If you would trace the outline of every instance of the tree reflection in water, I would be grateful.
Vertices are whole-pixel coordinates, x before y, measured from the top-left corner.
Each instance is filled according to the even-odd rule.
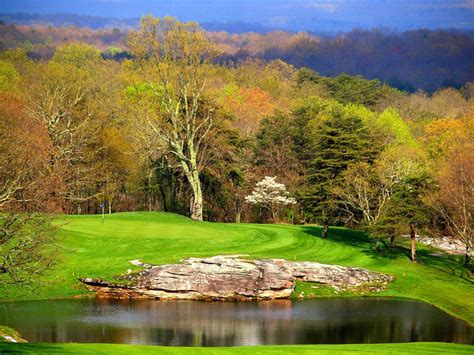
[[[472,344],[474,340],[473,328],[435,308],[421,302],[370,298],[372,299],[327,299],[296,301],[287,300],[252,302],[207,302],[177,301],[79,300],[35,301],[4,304],[0,308],[0,323],[18,329],[27,340],[37,342],[82,342],[148,344],[180,346],[227,346],[272,344],[365,343],[427,341],[455,342]]]

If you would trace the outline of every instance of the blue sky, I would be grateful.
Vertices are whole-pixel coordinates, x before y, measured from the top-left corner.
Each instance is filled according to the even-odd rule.
[[[136,17],[149,13],[159,16],[169,15],[177,17],[181,20],[194,20],[200,22],[240,22],[257,23],[265,26],[296,30],[346,30],[355,27],[363,28],[380,27],[396,28],[402,30],[417,28],[474,28],[474,0],[303,0],[159,0],[0,0],[0,12],[45,13],[71,13],[97,16],[125,18]]]

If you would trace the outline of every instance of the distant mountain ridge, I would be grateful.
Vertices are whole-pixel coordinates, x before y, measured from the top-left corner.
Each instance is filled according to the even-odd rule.
[[[0,20],[6,24],[11,24],[35,26],[39,25],[66,26],[87,27],[92,29],[109,28],[130,28],[135,26],[139,23],[139,18],[121,19],[110,17],[104,17],[83,15],[79,15],[70,13],[58,14],[42,14],[16,13],[12,14],[6,13],[0,13]]]
[[[421,28],[434,29],[456,28],[461,29],[474,28],[474,7],[471,0],[317,0],[142,0],[1,0],[0,11],[5,14],[25,13],[46,15],[63,14],[74,14],[79,16],[100,17],[114,19],[110,22],[134,20],[150,13],[157,17],[172,16],[182,21],[194,21],[204,24],[221,24],[221,26],[244,24],[260,32],[262,28],[277,29],[289,31],[328,32],[350,31],[355,28],[364,29],[383,27],[405,31]],[[240,25],[238,32],[249,31]],[[224,29],[230,27],[219,27]]]
[[[34,26],[42,25],[63,26],[72,26],[89,28],[93,29],[110,28],[129,29],[137,26],[140,19],[139,17],[122,19],[111,17],[106,17],[82,15],[69,13],[59,14],[42,14],[16,13],[12,14],[6,13],[0,13],[0,21],[6,24],[10,24]],[[200,23],[201,27],[208,31],[218,32],[223,31],[231,33],[244,33],[248,32],[267,33],[278,29],[260,25],[255,23],[237,22],[207,22]]]
[[[421,29],[409,31],[397,31],[386,29],[361,30],[355,29],[345,32],[320,34],[274,30],[263,26],[243,23],[206,23],[201,25],[223,53],[219,60],[223,63],[236,63],[250,59],[258,59],[267,61],[282,60],[298,68],[309,67],[324,76],[337,76],[342,73],[353,75],[360,75],[368,79],[379,79],[397,88],[412,92],[420,89],[429,92],[433,92],[440,88],[449,86],[460,88],[469,82],[474,82],[474,30],[453,29],[449,30],[431,30]],[[95,46],[100,49],[105,57],[120,60],[130,57],[126,42],[128,31],[138,23],[139,19],[120,19],[69,14],[48,15],[2,14],[0,20],[5,23],[0,25],[0,50],[23,47],[31,58],[42,59],[52,58],[57,47],[69,42],[82,42]]]

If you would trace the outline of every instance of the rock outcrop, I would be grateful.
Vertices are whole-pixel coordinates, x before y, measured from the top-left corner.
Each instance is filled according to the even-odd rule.
[[[138,259],[131,261],[132,264],[142,266],[146,269],[130,278],[130,283],[112,283],[97,279],[86,278],[80,280],[100,297],[175,299],[214,300],[235,300],[268,299],[289,298],[293,291],[296,279],[328,285],[338,289],[377,291],[384,289],[393,277],[359,268],[354,268],[310,262],[293,262],[282,259],[260,260],[250,260],[244,259],[238,256],[218,256],[207,258],[190,258],[182,260],[180,264],[172,264],[155,266],[141,263]]]

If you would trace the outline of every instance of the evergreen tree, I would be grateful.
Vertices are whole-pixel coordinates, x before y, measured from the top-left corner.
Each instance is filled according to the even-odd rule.
[[[425,195],[429,179],[426,173],[406,178],[404,182],[398,185],[391,196],[390,201],[387,206],[384,215],[378,221],[369,231],[371,235],[379,240],[382,238],[389,238],[393,249],[397,237],[403,234],[409,233],[411,240],[411,260],[416,263],[416,233],[430,222],[428,207],[423,202],[423,196]]]
[[[328,118],[318,125],[312,133],[314,142],[311,148],[312,152],[312,158],[309,162],[306,188],[302,192],[302,196],[309,218],[324,225],[323,237],[327,236],[328,225],[337,219],[336,200],[331,191],[332,187],[336,184],[342,172],[346,170],[349,164],[357,162],[372,162],[376,157],[379,151],[378,145],[374,142],[374,138],[360,117],[346,112],[339,105],[330,110]]]

